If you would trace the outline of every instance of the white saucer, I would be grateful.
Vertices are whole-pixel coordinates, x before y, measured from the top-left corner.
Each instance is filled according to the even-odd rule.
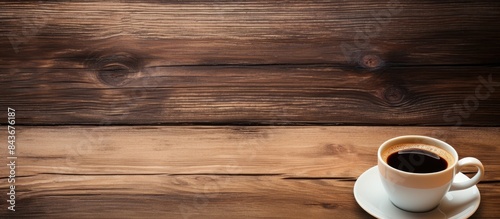
[[[378,167],[374,166],[363,173],[356,181],[354,187],[354,196],[359,205],[366,211],[374,217],[388,219],[392,218],[396,219],[411,218],[415,219],[432,218],[447,218],[460,219],[469,217],[478,209],[480,202],[480,194],[478,189],[476,186],[463,190],[448,192],[441,202],[439,207],[429,212],[421,213],[413,213],[402,210],[396,207],[390,202],[379,177]],[[455,176],[455,181],[464,181],[469,179],[465,174],[460,173]]]

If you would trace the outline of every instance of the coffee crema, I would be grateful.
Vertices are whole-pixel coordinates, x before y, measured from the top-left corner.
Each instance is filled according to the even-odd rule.
[[[382,152],[382,158],[389,166],[402,171],[414,173],[429,173],[438,172],[446,169],[448,166],[453,164],[454,160],[453,156],[445,150],[435,146],[422,143],[406,143],[393,145]]]

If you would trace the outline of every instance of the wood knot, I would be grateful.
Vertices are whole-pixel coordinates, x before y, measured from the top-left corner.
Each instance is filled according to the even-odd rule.
[[[91,58],[89,61],[88,67],[94,71],[98,80],[105,84],[113,86],[122,86],[130,82],[133,78],[137,77],[138,72],[139,73],[142,66],[140,61],[132,55],[127,53],[116,53],[118,54],[107,55],[103,55]]]
[[[324,152],[328,155],[333,155],[344,154],[348,153],[348,149],[342,145],[336,144],[328,144],[324,145]]]
[[[405,98],[407,92],[404,88],[396,86],[388,86],[384,91],[384,99],[389,103],[392,105],[394,105],[402,103]]]
[[[372,54],[369,54],[362,56],[359,62],[360,65],[364,68],[371,70],[375,70],[380,68],[384,66],[384,62],[379,56]]]
[[[338,204],[325,203],[321,203],[321,206],[326,209],[334,209],[338,208]]]

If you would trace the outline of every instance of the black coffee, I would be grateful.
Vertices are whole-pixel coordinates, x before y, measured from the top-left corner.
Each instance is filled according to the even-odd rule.
[[[429,173],[438,172],[446,169],[448,165],[447,161],[445,159],[434,153],[426,150],[416,148],[407,149],[398,151],[389,155],[387,159],[387,163],[392,167],[402,171],[416,173]]]

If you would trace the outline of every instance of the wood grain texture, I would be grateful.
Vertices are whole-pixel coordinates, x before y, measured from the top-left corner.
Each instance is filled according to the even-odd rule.
[[[58,176],[50,175],[22,178],[34,182],[27,185],[31,190],[29,195],[25,193],[16,213],[20,217],[53,218],[151,218],[313,218],[371,218],[369,214],[363,211],[356,202],[352,193],[354,181],[341,181],[333,179],[305,180],[283,180],[279,177],[267,176],[260,177],[248,176],[152,176],[148,175],[128,176]],[[480,208],[471,218],[496,218],[500,212],[497,207],[499,203],[498,199],[500,183],[479,184],[482,198]],[[13,213],[7,214],[3,211],[1,215],[16,218]]]
[[[436,67],[394,68],[373,72],[345,70],[333,67],[315,66],[295,66],[227,67],[147,67],[138,72],[122,74],[119,78],[106,73],[83,70],[49,68],[38,74],[26,69],[13,75],[0,74],[0,85],[3,97],[0,101],[0,108],[12,107],[18,111],[18,124],[96,124],[104,125],[131,124],[180,124],[184,123],[205,124],[336,124],[435,125],[499,125],[500,118],[500,79],[499,68],[477,67]]]
[[[376,124],[399,125],[463,125],[496,126],[499,120],[500,91],[498,64],[500,45],[496,41],[500,25],[499,1],[463,1],[450,3],[395,1],[382,2],[376,1],[341,2],[317,1],[183,1],[71,2],[67,1],[42,3],[1,1],[0,49],[0,108],[14,107],[21,111],[19,119],[20,124],[140,124]],[[479,90],[484,98],[467,100],[481,83],[478,77],[491,78],[491,88]]]
[[[25,164],[31,163],[29,169],[23,169],[24,174],[29,175],[41,173],[84,174],[126,174],[136,172],[154,174],[238,174],[238,172],[249,174],[278,174],[287,177],[344,177],[352,179],[360,175],[363,171],[376,164],[376,153],[378,146],[386,140],[399,135],[418,134],[432,136],[446,141],[457,148],[460,155],[475,156],[484,161],[488,172],[487,180],[500,180],[500,174],[496,160],[497,144],[500,140],[498,127],[485,128],[447,127],[314,127],[295,127],[291,126],[263,127],[231,126],[226,127],[204,126],[169,127],[159,126],[88,127],[82,126],[40,127],[28,127],[18,126],[16,134],[19,147],[17,151]]]
[[[345,215],[351,218],[355,217],[359,218],[367,216],[357,205],[352,194],[353,181],[347,182],[339,182],[335,180],[319,180],[295,181],[283,180],[278,177],[226,176],[139,176],[49,176],[31,177],[24,179],[31,181],[30,189],[47,192],[34,193],[22,199],[16,214],[25,216],[47,218],[62,218],[66,217],[85,218],[237,218],[303,218],[307,217],[326,218],[336,215]],[[85,183],[85,186],[78,186],[79,183]]]
[[[355,179],[367,169],[376,165],[376,150],[383,141],[396,136],[408,134],[418,134],[432,136],[445,140],[456,148],[461,157],[475,156],[485,164],[486,176],[479,186],[482,196],[481,207],[473,218],[492,218],[498,216],[500,168],[498,157],[499,127],[459,127],[320,127],[316,126],[304,127],[285,126],[281,127],[258,127],[230,126],[224,127],[202,126],[167,127],[163,126],[109,127],[75,126],[47,127],[30,127],[18,126],[17,140],[18,167],[16,186],[19,198],[17,216],[52,218],[74,217],[83,218],[113,218],[128,217],[177,218],[185,216],[189,218],[307,218],[330,218],[338,216],[349,218],[365,218],[369,216],[355,203],[352,191]],[[7,157],[6,150],[0,150],[0,157]],[[7,189],[6,183],[0,186],[2,194]],[[0,175],[6,176],[6,169],[1,169]],[[4,208],[7,203],[1,203],[0,208]],[[9,216],[5,211],[1,216]]]
[[[40,3],[36,1],[18,2],[4,1],[0,3],[4,12],[0,17],[3,39],[1,56],[9,61],[3,65],[18,67],[19,61],[33,61],[22,65],[27,66],[56,63],[64,58],[80,62],[91,54],[129,52],[136,53],[141,59],[164,65],[262,64],[330,63],[342,65],[357,64],[364,54],[377,54],[387,63],[404,65],[473,64],[498,63],[498,51],[500,47],[496,41],[498,31],[500,27],[500,3],[493,0],[440,2],[384,1],[369,0],[344,2],[326,1],[253,1],[139,1],[75,2],[65,1]]]
[[[500,213],[500,163],[498,153],[500,110],[500,83],[498,34],[500,30],[500,2],[493,0],[469,1],[302,1],[228,1],[191,0],[187,1],[0,1],[0,110],[9,107],[16,108],[16,151],[18,156],[16,174],[16,213],[5,211],[8,203],[0,200],[0,218],[331,218],[366,218],[370,216],[355,203],[352,191],[354,182],[361,173],[376,164],[376,150],[383,141],[399,135],[418,134],[441,138],[454,146],[462,157],[471,156],[479,158],[485,164],[486,176],[478,186],[481,192],[481,206],[472,218],[496,218]],[[7,180],[8,169],[0,168],[0,180]],[[1,183],[0,194],[7,194],[8,184]],[[6,162],[7,152],[6,148],[0,150],[0,157]],[[7,139],[6,132],[0,130],[0,139]],[[264,126],[277,125],[323,125],[319,126]],[[470,176],[474,170],[464,169]]]

